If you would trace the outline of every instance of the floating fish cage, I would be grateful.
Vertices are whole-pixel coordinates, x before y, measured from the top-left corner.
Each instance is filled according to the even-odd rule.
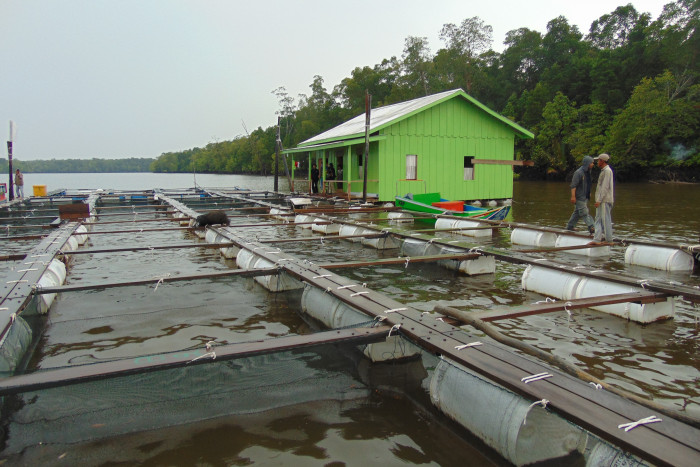
[[[51,229],[7,229],[8,259],[4,262],[7,279],[0,344],[2,449],[0,458],[12,464],[144,462],[168,459],[163,463],[197,463],[179,449],[204,433],[222,440],[247,439],[248,446],[211,462],[263,461],[251,453],[261,446],[278,446],[281,463],[300,464],[311,458],[325,462],[431,462],[446,466],[465,462],[525,465],[542,462],[608,465],[684,464],[698,459],[697,429],[663,415],[664,422],[646,426],[638,419],[648,409],[539,360],[527,356],[435,309],[440,304],[477,314],[499,313],[512,337],[525,332],[523,307],[539,321],[551,317],[556,339],[569,324],[567,314],[548,315],[552,301],[536,306],[532,298],[556,297],[567,310],[583,308],[605,323],[607,335],[624,334],[629,327],[675,317],[673,291],[651,281],[638,286],[580,274],[580,269],[510,252],[500,224],[440,217],[429,234],[407,213],[366,209],[356,205],[312,204],[297,196],[291,204],[313,212],[295,213],[284,194],[235,189],[181,190],[127,192],[85,191],[13,204],[13,209],[46,207],[47,218],[58,214],[53,207],[74,196],[89,205],[90,216],[82,220],[64,220]],[[554,248],[563,236],[531,229],[514,229],[509,238],[512,244]],[[196,215],[211,210],[226,210],[231,225],[194,226]],[[601,296],[635,295],[652,302],[592,305]],[[637,423],[641,439],[609,424]],[[339,448],[324,447],[324,438],[341,432],[364,434],[332,439]],[[677,285],[678,296],[693,291]],[[682,385],[694,386],[692,375]],[[367,442],[356,450],[358,437]]]

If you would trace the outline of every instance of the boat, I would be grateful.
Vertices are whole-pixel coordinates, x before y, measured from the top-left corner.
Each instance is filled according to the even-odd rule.
[[[438,215],[447,215],[477,219],[502,220],[506,217],[510,210],[510,206],[504,206],[492,209],[483,208],[465,205],[463,201],[450,201],[440,197],[440,193],[410,194],[403,196],[395,196],[395,202],[396,206],[409,211],[420,212]]]

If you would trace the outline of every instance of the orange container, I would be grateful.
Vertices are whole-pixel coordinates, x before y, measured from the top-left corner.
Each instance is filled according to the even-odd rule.
[[[432,206],[452,211],[464,211],[464,201],[442,201],[440,202],[436,202],[432,203]]]

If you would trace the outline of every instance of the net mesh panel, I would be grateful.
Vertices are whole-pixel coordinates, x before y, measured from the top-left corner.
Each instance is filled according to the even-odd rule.
[[[339,352],[336,345],[324,345],[313,349],[288,351],[227,361],[215,361],[209,363],[23,393],[7,399],[3,413],[6,431],[6,443],[3,455],[15,454],[30,446],[53,444],[76,444],[122,434],[155,429],[231,415],[256,413],[307,402],[322,400],[353,401],[365,399],[369,395],[370,389],[359,380],[355,363],[348,356],[358,352]]]

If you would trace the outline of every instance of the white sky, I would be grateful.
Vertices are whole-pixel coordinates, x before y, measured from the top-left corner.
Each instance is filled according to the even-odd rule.
[[[357,66],[372,66],[391,56],[401,57],[406,36],[427,37],[433,54],[444,45],[437,37],[442,26],[476,16],[493,27],[494,50],[500,50],[507,31],[525,27],[545,33],[548,21],[562,14],[586,35],[592,21],[631,1],[639,12],[650,12],[654,20],[670,0],[530,0],[475,1],[471,0],[358,0],[343,3],[331,0],[257,0],[253,2],[205,0],[0,0],[0,156],[5,158],[10,119],[15,122],[14,155],[15,159],[156,157],[165,152],[193,148],[245,134],[242,120],[249,130],[275,125],[278,101],[271,91],[284,85],[290,95],[307,94],[314,75],[321,75],[329,92]]]

